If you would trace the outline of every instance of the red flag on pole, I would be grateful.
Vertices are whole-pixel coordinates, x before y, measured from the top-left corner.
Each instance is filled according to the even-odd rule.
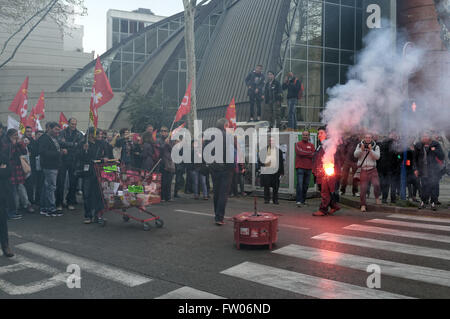
[[[69,123],[68,122],[68,121],[63,112],[61,112],[60,115],[59,124],[61,128],[62,129],[63,129],[67,128]]]
[[[182,102],[176,115],[175,122],[179,122],[184,116],[190,113],[191,109],[191,98],[192,80],[189,85],[185,95]]]
[[[20,117],[20,126],[19,131],[23,133],[27,121],[28,99],[28,89],[29,77],[26,77],[25,81],[24,81],[14,99],[11,104],[9,108],[10,111],[16,114]]]
[[[32,128],[33,132],[36,132],[37,130],[37,118],[35,114],[35,108],[33,108],[27,120],[26,121],[26,126]]]
[[[90,104],[90,118],[95,128],[97,128],[98,122],[98,109],[102,106],[110,101],[114,96],[108,79],[105,73],[103,68],[99,56],[96,62],[94,73],[94,83],[92,88],[92,92]]]
[[[36,117],[37,115],[37,119],[42,120],[45,118],[45,102],[44,91],[42,91],[39,99],[35,107],[34,108],[34,113]]]
[[[234,96],[227,110],[226,117],[226,118],[229,122],[229,127],[235,129],[236,129],[237,125],[236,120],[236,110],[235,99]]]
[[[186,124],[187,123],[183,123],[183,124],[179,126],[179,127],[174,130],[173,131],[170,135],[170,136],[174,136],[175,135],[184,128],[185,128]]]

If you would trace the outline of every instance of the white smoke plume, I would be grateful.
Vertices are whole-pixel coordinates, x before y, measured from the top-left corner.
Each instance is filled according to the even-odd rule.
[[[323,114],[323,122],[327,125],[328,139],[324,145],[326,151],[324,163],[334,162],[334,155],[345,134],[366,131],[374,134],[387,135],[390,129],[396,129],[401,135],[406,136],[412,133],[409,121],[409,115],[404,117],[404,113],[412,113],[410,104],[404,102],[409,100],[406,85],[409,78],[420,69],[424,51],[416,46],[409,50],[405,57],[402,52],[392,40],[392,35],[389,30],[377,30],[369,33],[365,40],[365,48],[358,56],[356,65],[350,68],[348,76],[349,80],[346,84],[335,86],[327,91],[330,97]],[[405,43],[401,39],[397,39],[397,43]]]

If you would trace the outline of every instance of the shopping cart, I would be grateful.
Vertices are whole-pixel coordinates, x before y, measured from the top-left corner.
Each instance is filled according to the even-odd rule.
[[[147,210],[147,207],[161,202],[161,174],[154,173],[146,170],[133,168],[121,165],[120,161],[115,160],[111,160],[106,162],[96,161],[94,165],[103,203],[103,210],[99,212],[98,216],[100,225],[105,226],[107,221],[103,218],[104,213],[111,211],[120,214],[125,222],[132,220],[142,223],[145,231],[150,230],[150,222],[154,221],[157,228],[163,227],[164,223],[160,217]],[[151,217],[142,219],[129,214],[128,209],[136,208],[140,212]]]

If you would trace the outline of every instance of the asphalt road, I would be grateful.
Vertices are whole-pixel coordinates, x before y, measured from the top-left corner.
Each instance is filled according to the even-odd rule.
[[[281,299],[320,298],[450,298],[450,219],[415,220],[412,216],[395,216],[379,213],[362,213],[354,209],[344,208],[336,216],[320,218],[310,215],[318,206],[318,200],[311,200],[309,207],[298,209],[293,202],[283,201],[280,206],[260,204],[259,210],[279,214],[279,239],[272,251],[265,247],[244,247],[239,251],[234,244],[232,221],[220,228],[214,224],[212,201],[196,201],[186,198],[152,207],[152,211],[165,221],[164,227],[144,231],[142,225],[132,221],[125,223],[118,214],[107,213],[107,225],[103,228],[96,224],[84,225],[82,209],[73,212],[65,211],[65,216],[52,218],[26,214],[23,220],[9,222],[11,246],[17,257],[10,259],[0,258],[0,298],[176,298]],[[228,217],[247,211],[252,211],[253,199],[231,198],[226,212]],[[67,272],[69,264],[79,266],[81,280],[77,280]],[[378,283],[376,274],[379,269],[381,288],[368,289],[367,282]],[[68,288],[67,278],[73,283],[80,283],[81,288]]]

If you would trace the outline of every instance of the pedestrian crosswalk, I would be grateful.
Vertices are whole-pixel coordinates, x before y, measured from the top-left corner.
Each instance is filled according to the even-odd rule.
[[[355,224],[343,227],[341,231],[323,233],[310,238],[321,248],[291,244],[273,251],[274,256],[286,257],[306,263],[311,262],[317,263],[327,269],[326,273],[334,267],[335,271],[356,272],[355,283],[337,281],[335,277],[331,278],[326,275],[319,277],[293,270],[280,267],[279,260],[275,262],[278,267],[272,267],[270,260],[262,264],[247,261],[222,271],[223,275],[296,294],[303,296],[317,298],[342,298],[347,299],[358,298],[383,299],[414,298],[421,295],[421,291],[412,289],[409,293],[383,290],[383,285],[378,289],[369,288],[367,281],[361,281],[361,272],[366,272],[366,277],[370,275],[370,267],[375,266],[379,269],[381,278],[387,278],[405,283],[406,288],[412,282],[423,285],[430,285],[442,287],[448,293],[442,298],[450,298],[450,264],[446,261],[450,260],[450,237],[441,233],[449,231],[448,220],[414,216],[391,215],[381,219],[375,219],[364,221],[371,225]],[[438,264],[438,268],[426,267],[419,261],[414,261],[417,257],[421,260],[430,258],[427,265],[431,264]],[[353,254],[335,251],[337,245],[345,245],[347,251],[357,251]],[[389,252],[389,260],[367,256],[386,256],[378,251]],[[414,240],[415,245],[403,243],[405,238]],[[385,225],[390,228],[375,227],[374,224]],[[437,244],[440,248],[431,247]],[[404,230],[404,226],[412,230]],[[431,286],[425,286],[424,291]],[[394,261],[397,257],[401,261]]]

